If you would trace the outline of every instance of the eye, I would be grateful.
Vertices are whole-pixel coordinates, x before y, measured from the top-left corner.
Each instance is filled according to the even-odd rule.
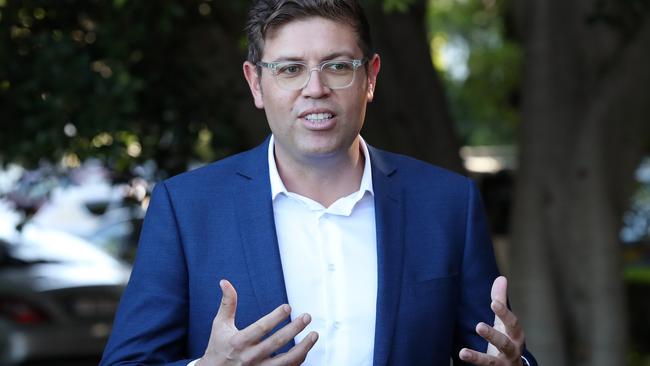
[[[283,64],[278,66],[277,71],[276,71],[278,75],[287,76],[294,76],[299,74],[303,72],[304,68],[305,68],[304,65],[298,64],[292,63],[294,64]]]
[[[326,63],[324,66],[324,70],[335,73],[343,73],[347,72],[352,71],[352,64],[351,62],[343,61],[334,61],[332,62]]]

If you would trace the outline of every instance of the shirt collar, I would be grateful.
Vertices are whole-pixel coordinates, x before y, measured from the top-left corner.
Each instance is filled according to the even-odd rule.
[[[268,161],[271,187],[272,197],[273,201],[279,194],[283,193],[288,195],[288,191],[283,183],[278,171],[274,156],[274,136],[271,134],[268,150]],[[359,135],[361,150],[364,156],[364,168],[359,190],[355,194],[359,199],[367,192],[374,195],[372,180],[371,166],[369,152],[366,144],[363,138]]]

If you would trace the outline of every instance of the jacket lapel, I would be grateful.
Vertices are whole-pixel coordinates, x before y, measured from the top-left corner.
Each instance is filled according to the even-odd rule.
[[[237,220],[249,274],[260,312],[260,317],[267,314],[283,303],[288,303],[277,239],[272,205],[268,163],[268,147],[269,139],[264,143],[243,156],[243,162],[237,168],[236,173],[242,181],[234,187],[234,198],[236,202]],[[285,352],[294,345],[292,341],[277,352]],[[274,331],[289,323],[288,319],[277,326]]]
[[[260,316],[267,314],[280,304],[288,302],[286,292],[273,215],[267,158],[268,144],[268,140],[248,153],[236,170],[242,181],[234,187],[234,198],[236,202],[237,217],[249,274],[260,312]],[[378,280],[377,310],[374,347],[374,365],[387,365],[396,321],[401,290],[403,259],[404,233],[404,223],[403,200],[401,186],[393,176],[396,169],[383,159],[383,152],[368,146],[373,170],[373,188],[375,196],[375,209],[377,240]],[[292,341],[278,352],[285,352],[295,345]],[[289,323],[284,320],[275,330]]]
[[[394,332],[401,290],[402,277],[404,237],[404,212],[402,192],[401,186],[394,175],[396,169],[384,160],[383,153],[369,146],[373,172],[373,188],[375,195],[375,207],[377,242],[378,278],[377,311],[374,346],[374,365],[386,365],[388,361]]]

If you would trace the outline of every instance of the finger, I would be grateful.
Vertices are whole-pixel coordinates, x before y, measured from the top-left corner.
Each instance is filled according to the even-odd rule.
[[[459,352],[459,356],[462,361],[474,364],[480,366],[492,366],[503,365],[503,360],[497,357],[465,348],[464,348]]]
[[[239,332],[237,335],[236,343],[243,342],[249,344],[258,342],[260,338],[261,338],[272,330],[276,326],[290,315],[291,311],[291,307],[287,304],[282,304],[271,312]]]
[[[502,323],[504,325],[505,331],[512,340],[519,341],[523,339],[523,331],[520,326],[518,319],[514,313],[508,309],[505,304],[498,301],[494,301],[490,304],[492,309],[495,314]]]
[[[235,289],[232,285],[228,280],[222,279],[219,284],[222,291],[222,297],[219,309],[215,318],[215,320],[230,324],[234,326],[234,323],[237,305],[237,294]]]
[[[491,291],[491,297],[492,301],[498,301],[504,304],[508,303],[507,302],[507,279],[503,276],[499,276],[494,282]]]
[[[509,337],[484,323],[479,323],[476,328],[476,332],[487,341],[499,350],[510,358],[517,356],[516,351],[517,353],[516,347]]]
[[[281,354],[261,364],[263,366],[275,366],[298,365],[302,364],[305,360],[309,351],[312,349],[319,337],[317,332],[310,332],[302,341],[288,351],[287,353]]]
[[[256,352],[264,357],[267,357],[274,352],[286,344],[304,329],[311,321],[311,316],[308,314],[302,314],[287,325],[280,329],[260,343],[254,350]]]

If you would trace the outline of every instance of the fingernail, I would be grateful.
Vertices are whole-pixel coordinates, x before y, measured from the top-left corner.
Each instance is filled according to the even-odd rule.
[[[303,323],[305,324],[309,324],[311,321],[311,316],[308,314],[303,314],[302,319]]]
[[[310,338],[311,342],[316,342],[318,339],[318,333],[314,332],[313,331],[310,335]]]
[[[282,311],[288,314],[289,314],[291,310],[289,305],[288,304],[284,304],[283,306],[282,304]]]

